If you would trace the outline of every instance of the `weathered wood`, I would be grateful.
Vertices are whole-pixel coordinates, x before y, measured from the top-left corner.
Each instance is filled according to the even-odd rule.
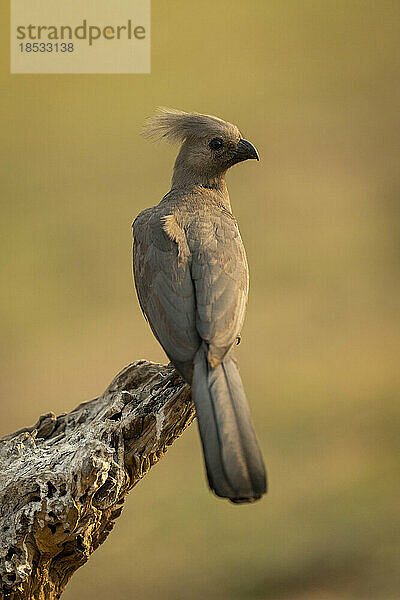
[[[167,448],[193,420],[195,414],[188,387],[172,367],[143,361],[138,361],[128,366],[117,375],[101,397],[80,405],[71,412],[57,417],[52,413],[41,416],[35,425],[6,436],[0,440],[0,600],[51,600],[59,598],[72,574],[87,561],[90,555],[106,538],[112,529],[115,520],[121,513],[127,494],[132,488],[166,452]]]

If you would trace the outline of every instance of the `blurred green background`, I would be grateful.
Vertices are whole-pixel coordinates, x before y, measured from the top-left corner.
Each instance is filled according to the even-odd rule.
[[[166,361],[139,311],[131,280],[131,223],[140,210],[159,201],[168,188],[176,149],[164,144],[153,145],[140,137],[141,122],[159,105],[216,114],[236,124],[258,148],[263,161],[238,165],[229,175],[231,199],[248,252],[251,274],[251,293],[239,357],[242,374],[269,472],[270,494],[253,506],[233,506],[212,496],[207,490],[196,426],[191,427],[131,495],[111,537],[72,578],[64,599],[279,600],[394,600],[399,598],[399,526],[396,443],[398,434],[400,213],[399,198],[399,1],[329,0],[154,2],[152,8],[152,75],[9,75],[9,9],[2,2],[1,103],[1,347],[0,435],[30,424],[46,411],[64,412],[101,393],[119,369],[138,358]]]

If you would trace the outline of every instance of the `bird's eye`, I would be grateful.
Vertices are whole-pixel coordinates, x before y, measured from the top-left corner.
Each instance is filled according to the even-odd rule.
[[[224,144],[224,142],[222,138],[215,138],[210,141],[209,146],[212,150],[217,150],[222,148]]]

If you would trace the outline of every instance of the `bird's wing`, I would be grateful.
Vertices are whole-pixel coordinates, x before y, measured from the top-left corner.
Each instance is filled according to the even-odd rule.
[[[211,365],[216,367],[236,341],[244,320],[248,290],[248,272],[245,252],[236,222],[230,213],[219,210],[200,210],[187,221],[178,214],[163,213],[155,207],[142,212],[133,224],[134,246],[134,278],[140,305],[156,337],[172,361],[179,364],[192,361],[202,339],[209,345],[208,357]]]
[[[242,326],[246,309],[248,290],[248,267],[244,248],[235,219],[226,211],[218,210],[208,214],[199,215],[188,228],[187,237],[192,256],[191,272],[196,294],[196,328],[201,338],[209,344],[208,360],[213,367],[218,364],[236,341]]]
[[[196,316],[194,288],[190,273],[190,254],[185,240],[179,237],[180,230],[172,218],[163,216],[159,208],[155,207],[144,211],[138,216],[133,225],[134,244],[133,249],[133,266],[135,283],[140,305],[156,337],[171,360],[177,365],[191,362],[201,342],[196,329]]]

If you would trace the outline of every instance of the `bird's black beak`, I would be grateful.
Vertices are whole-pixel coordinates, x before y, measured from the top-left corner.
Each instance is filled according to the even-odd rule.
[[[259,160],[259,156],[257,151],[255,147],[248,141],[244,139],[240,139],[237,145],[235,156],[236,162],[239,162],[250,159],[254,159]]]

